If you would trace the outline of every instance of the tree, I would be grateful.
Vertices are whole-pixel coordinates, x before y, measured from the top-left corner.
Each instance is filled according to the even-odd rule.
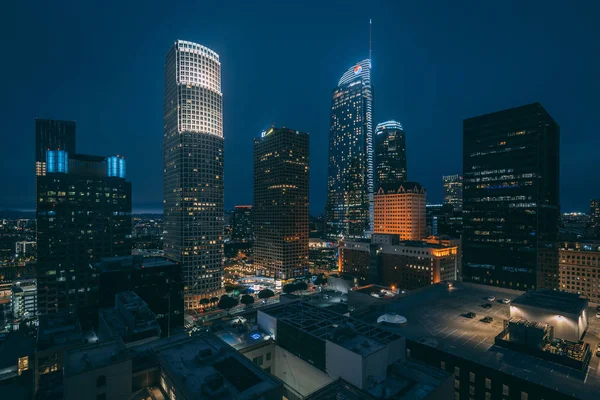
[[[214,303],[212,304],[219,302],[219,298],[217,297],[213,297],[210,299],[210,303]]]
[[[299,282],[295,284],[296,288],[296,290],[300,290],[301,291],[306,290],[308,289],[308,285],[304,282]]]
[[[267,299],[271,297],[274,297],[275,295],[273,291],[269,289],[262,289],[258,294],[258,298],[261,299]]]
[[[205,307],[211,302],[210,299],[206,298],[202,298],[199,303]]]
[[[289,294],[290,294],[298,290],[297,286],[294,284],[291,283],[289,284],[284,285],[283,290],[284,293]]]
[[[223,295],[219,301],[218,304],[218,308],[223,310],[227,310],[228,313],[230,311],[229,310],[237,305],[238,305],[238,300],[226,295]]]
[[[254,297],[250,295],[246,294],[244,294],[241,298],[240,302],[245,305],[248,306],[254,303]]]

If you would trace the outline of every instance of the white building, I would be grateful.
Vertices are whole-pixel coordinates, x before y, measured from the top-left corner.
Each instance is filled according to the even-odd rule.
[[[14,319],[23,320],[27,320],[35,318],[37,315],[37,284],[35,280],[25,280],[16,282],[13,284],[11,292],[11,310]]]

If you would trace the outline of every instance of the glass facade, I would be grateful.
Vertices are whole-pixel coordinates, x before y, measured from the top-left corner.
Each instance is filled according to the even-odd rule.
[[[224,188],[223,177],[224,157],[222,115],[221,70],[219,56],[213,51],[201,45],[185,41],[176,41],[168,52],[165,65],[164,132],[164,243],[166,255],[181,263],[184,286],[184,298],[186,310],[200,308],[200,299],[222,295],[223,290],[223,256]]]
[[[253,240],[252,206],[246,205],[242,206],[236,206],[232,218],[232,241],[237,242],[252,242]]]
[[[125,178],[126,172],[126,162],[124,158],[120,156],[109,156],[107,159],[107,175],[110,177],[116,177]]]
[[[462,210],[463,200],[463,177],[457,174],[455,175],[443,176],[444,200],[444,205],[449,205],[455,210]]]
[[[465,120],[463,124],[463,174],[464,178],[463,235],[463,280],[468,281],[523,290],[536,288],[536,275],[540,243],[556,241],[559,219],[559,127],[539,103],[527,105]]]
[[[257,273],[281,279],[308,275],[308,253],[309,231],[308,223],[309,197],[309,138],[308,134],[284,128],[271,128],[263,137],[254,139],[254,206],[252,210],[254,222],[254,265]]]
[[[334,237],[366,237],[373,231],[374,160],[373,125],[373,87],[371,83],[371,61],[367,59],[360,62],[345,72],[333,91],[332,98],[329,141],[328,194],[325,211],[328,235]]]
[[[407,181],[406,137],[401,124],[395,121],[387,121],[377,125],[375,137],[375,158],[376,162],[377,188],[383,184],[393,184]]]

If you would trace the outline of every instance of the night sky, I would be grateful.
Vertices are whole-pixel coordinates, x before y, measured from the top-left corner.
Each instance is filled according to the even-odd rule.
[[[599,25],[600,5],[599,1],[442,1],[438,2],[376,1],[196,1],[92,2],[80,1],[8,1],[1,6],[1,49],[0,208],[35,209],[34,150],[34,118],[77,120],[77,152],[103,155],[120,154],[128,159],[128,178],[133,184],[134,211],[162,211],[162,155],[164,68],[165,54],[176,39],[194,41],[215,50],[221,58],[224,111],[226,208],[252,203],[252,140],[270,125],[289,127],[310,133],[311,214],[322,214],[326,194],[330,93],[345,70],[368,55],[369,17],[373,19],[373,80],[375,88],[375,122],[394,118],[402,123],[407,135],[408,179],[421,182],[428,190],[428,202],[442,201],[441,175],[462,172],[462,119],[539,100],[561,127],[561,202],[563,211],[587,211],[590,197],[600,197],[600,176],[598,168],[600,89]]]

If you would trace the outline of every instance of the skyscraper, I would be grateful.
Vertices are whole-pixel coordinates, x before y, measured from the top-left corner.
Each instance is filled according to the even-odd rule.
[[[371,60],[366,59],[347,70],[339,81],[337,87],[333,90],[331,112],[329,142],[328,194],[325,212],[328,235],[335,237],[364,237],[373,231],[374,162],[373,133],[373,87],[371,83]]]
[[[98,303],[98,288],[96,279],[90,268],[90,263],[102,257],[131,255],[131,184],[125,180],[125,159],[117,156],[108,157],[72,154],[62,150],[47,150],[46,174],[37,177],[37,254],[38,310],[40,314],[54,313],[66,310],[76,310],[82,314],[94,313]],[[114,165],[114,159],[118,167],[116,174],[110,165]]]
[[[254,264],[258,273],[281,279],[302,276],[308,273],[308,249],[309,233],[308,224],[309,138],[308,134],[285,128],[271,128],[260,137],[254,140],[254,205],[253,209],[254,227]]]
[[[167,54],[165,68],[164,129],[164,245],[166,255],[181,264],[184,284],[184,299],[186,309],[200,308],[199,299],[222,295],[223,279],[223,237],[224,191],[223,174],[224,158],[222,112],[221,73],[219,57],[217,53],[199,44],[180,40],[175,42]]]
[[[407,177],[406,143],[405,134],[400,123],[392,120],[384,122],[378,124],[375,131],[375,149],[376,171],[377,178],[376,187],[378,187],[382,184],[393,184],[406,181]]]
[[[463,204],[463,177],[457,174],[453,175],[443,176],[444,200],[444,205],[450,205],[453,210],[462,210]]]
[[[232,232],[231,236],[232,241],[237,242],[252,242],[253,240],[252,206],[248,205],[234,206],[236,207],[232,216]]]
[[[559,218],[559,126],[538,102],[465,120],[463,124],[463,160],[464,194],[463,219],[464,223],[463,250],[463,280],[523,290],[535,288],[540,243],[556,241]]]
[[[591,233],[594,238],[600,238],[600,199],[591,199],[590,204],[589,225]]]
[[[66,121],[43,119],[36,118],[35,123],[35,134],[36,132],[35,148],[36,176],[42,176],[46,174],[46,150],[63,150],[72,155],[75,151],[76,139],[75,141],[76,125],[75,121]]]

